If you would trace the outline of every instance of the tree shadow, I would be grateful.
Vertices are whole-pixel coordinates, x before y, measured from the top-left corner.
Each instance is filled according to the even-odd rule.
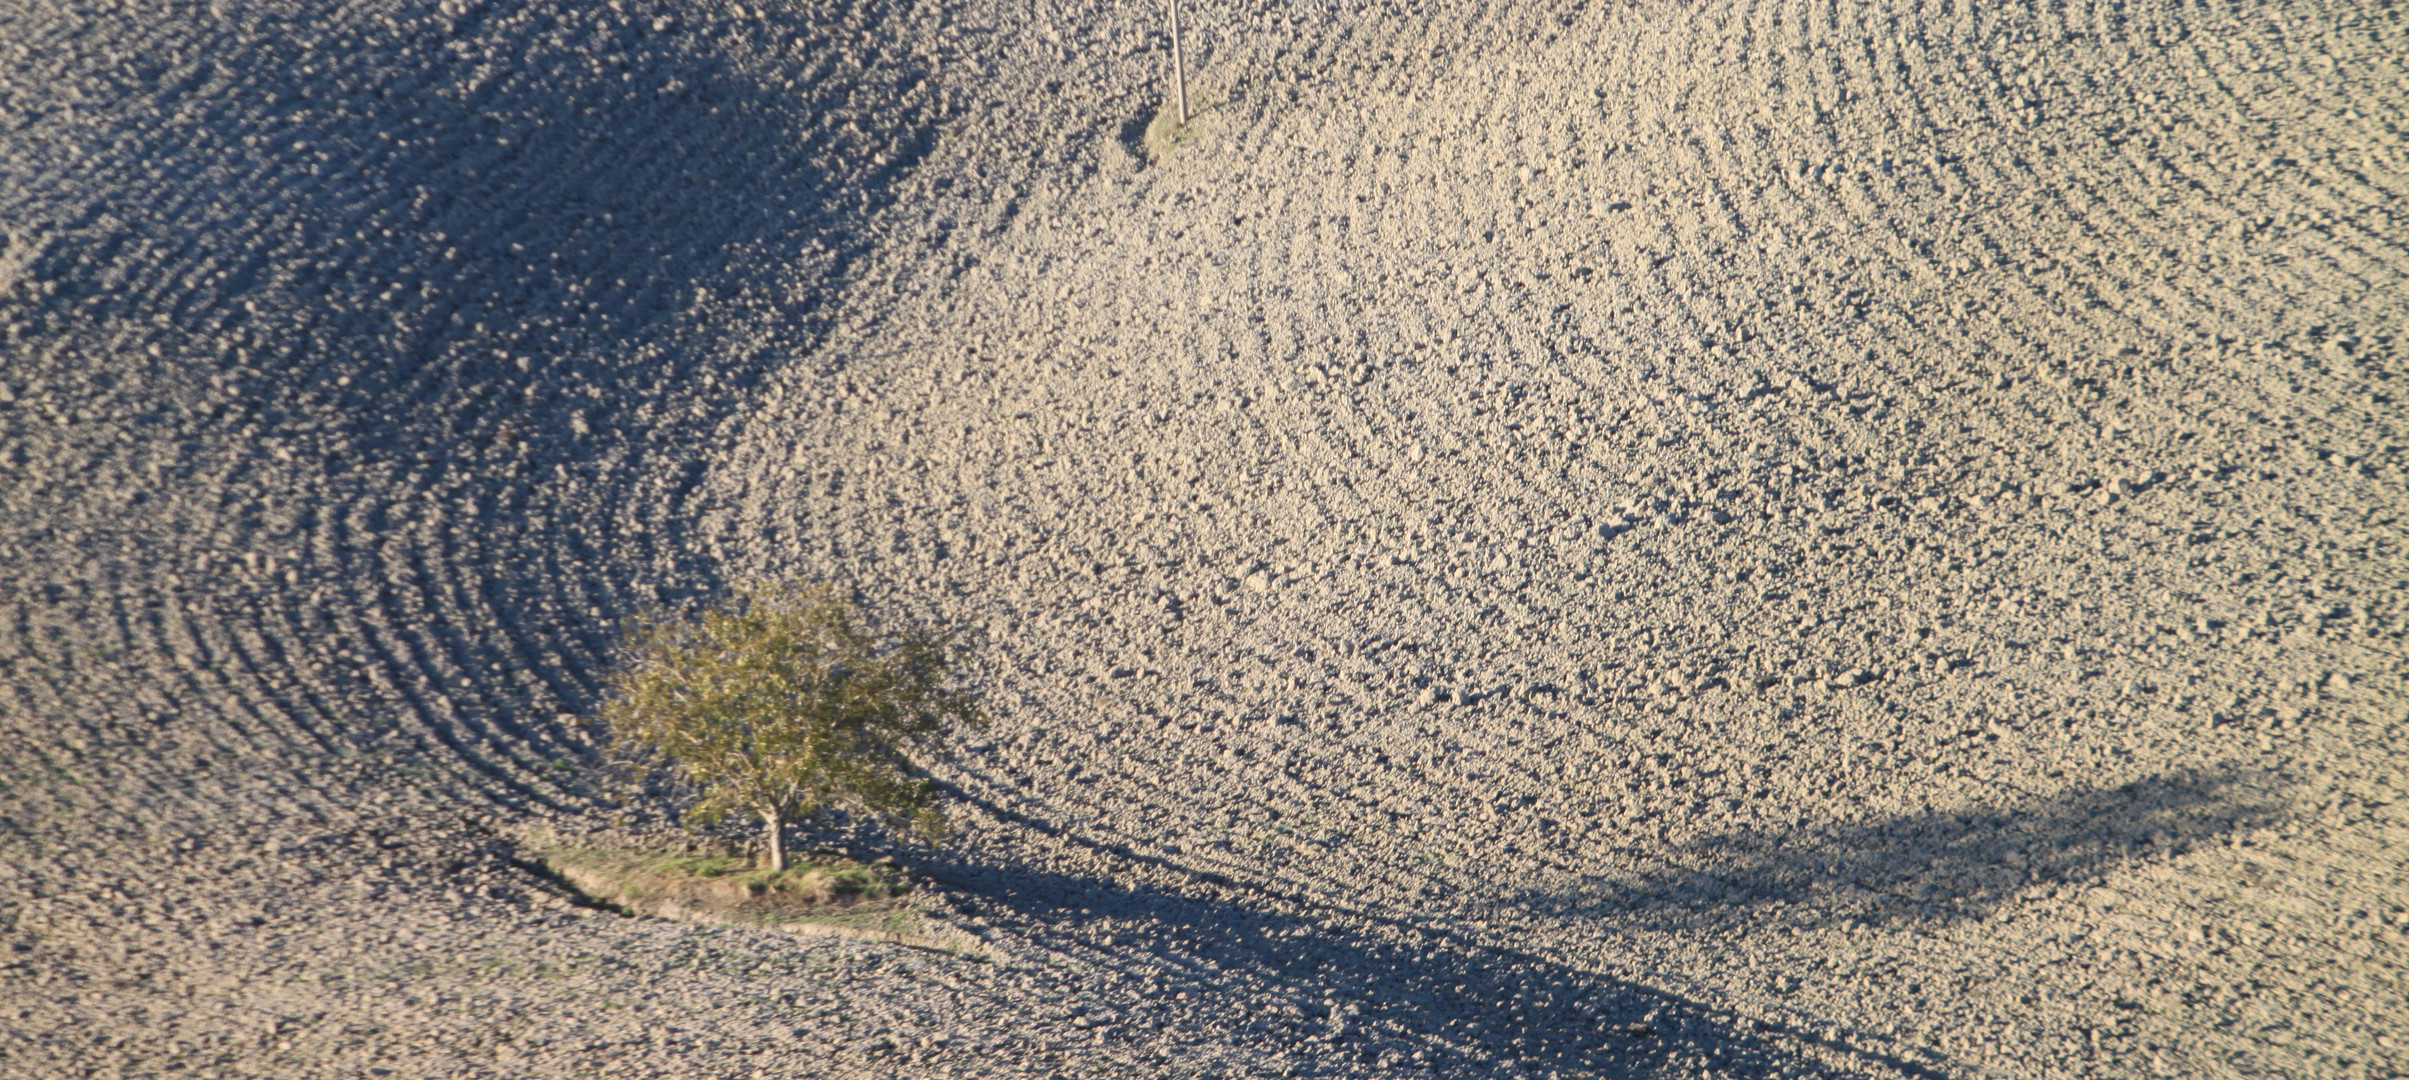
[[[1666,992],[1407,919],[1357,915],[1118,846],[1100,844],[954,789],[986,813],[1104,855],[1185,875],[1198,887],[1178,890],[976,860],[947,849],[921,853],[923,870],[968,892],[995,919],[1022,923],[1062,948],[1146,949],[1168,992],[1192,983],[1209,993],[1296,1003],[1237,1033],[1344,1072],[1366,1067],[1388,1075],[1542,1075],[1559,1072],[1618,1077],[1699,1074],[1734,1076],[1944,1075],[1945,1065],[1915,1051],[1742,1017]],[[1979,919],[2021,889],[2088,886],[2121,862],[2172,853],[2274,820],[2281,805],[2260,781],[2222,776],[2150,778],[2112,789],[2074,791],[2025,807],[1994,806],[1911,815],[1865,826],[1721,834],[1678,848],[1671,859],[1688,865],[1628,880],[1530,892],[1505,899],[1535,914],[1661,927],[1696,926],[1699,916],[1739,914],[1884,923]]]
[[[2206,777],[2152,777],[2111,789],[2070,791],[2029,806],[1980,805],[1952,811],[1936,810],[1867,824],[1723,833],[1684,844],[1665,854],[1669,867],[1620,880],[1596,880],[1573,888],[1534,890],[1511,899],[1544,914],[1656,926],[1690,925],[1698,916],[1748,914],[1816,920],[1853,919],[1869,923],[1954,922],[1985,917],[2022,890],[2093,885],[2116,866],[2152,855],[2179,855],[2193,846],[2270,824],[2283,807],[2263,786],[2232,774]]]
[[[1149,971],[1146,1001],[1117,1020],[1124,1025],[1179,1025],[1183,1017],[1148,1013],[1189,986],[1232,1018],[1217,1035],[1258,1050],[1270,1074],[1424,1076],[1778,1077],[1941,1076],[1933,1063],[1839,1037],[1748,1017],[1523,951],[1473,941],[1452,929],[1338,912],[1116,847],[1095,846],[1027,817],[982,804],[991,813],[1120,858],[1179,871],[1200,884],[1183,890],[973,860],[942,850],[927,853],[920,870],[971,895],[970,907],[995,922],[1021,925],[1063,951],[1087,950],[1118,971]]]

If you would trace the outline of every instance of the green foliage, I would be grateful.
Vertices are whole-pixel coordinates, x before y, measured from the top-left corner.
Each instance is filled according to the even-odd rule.
[[[628,914],[708,924],[773,928],[795,933],[885,941],[976,960],[989,959],[983,943],[927,919],[910,874],[895,866],[824,857],[800,859],[785,869],[770,869],[722,849],[707,851],[614,848],[558,843],[554,837],[528,838],[541,847],[544,865],[587,897]]]
[[[789,915],[829,906],[838,907],[899,897],[910,891],[910,883],[899,870],[839,859],[801,860],[780,871],[763,868],[740,856],[719,853],[633,852],[578,848],[556,848],[544,853],[546,865],[602,900],[641,908],[668,899],[688,906],[732,914]]]
[[[628,662],[615,679],[603,716],[619,749],[665,763],[700,794],[690,816],[708,822],[732,812],[757,814],[768,828],[774,866],[784,867],[781,826],[838,807],[936,841],[949,831],[934,788],[909,752],[932,749],[951,727],[985,722],[974,697],[949,686],[951,635],[912,630],[889,634],[865,628],[865,615],[850,599],[828,588],[777,591],[745,589],[734,603],[711,608],[697,618],[645,617],[633,624],[627,642]]]

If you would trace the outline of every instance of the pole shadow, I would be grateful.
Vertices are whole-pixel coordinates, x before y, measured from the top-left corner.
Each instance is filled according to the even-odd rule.
[[[2260,783],[2239,775],[2150,777],[2110,789],[2072,790],[2029,806],[1979,805],[1952,811],[1935,810],[1866,824],[1722,833],[1674,848],[1663,857],[1668,866],[1620,880],[1596,880],[1577,887],[1533,890],[1511,899],[1541,913],[1663,928],[1694,925],[1699,919],[1738,916],[1823,920],[1854,919],[1873,924],[1950,923],[1985,917],[2023,890],[2094,885],[2116,866],[2153,854],[2171,855],[2276,821],[2283,804]]]

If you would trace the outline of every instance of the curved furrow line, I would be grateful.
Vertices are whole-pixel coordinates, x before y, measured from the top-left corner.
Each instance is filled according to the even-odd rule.
[[[511,647],[519,637],[519,620],[483,602],[482,590],[472,585],[464,589],[455,580],[431,581],[423,576],[418,578],[429,611],[437,614],[436,622],[456,626],[486,626],[495,628],[503,640],[495,642],[456,637],[447,641],[447,657],[459,683],[458,695],[476,695],[468,710],[476,715],[490,738],[507,741],[539,761],[558,758],[565,749],[554,737],[555,730],[550,724],[531,724],[522,719],[525,709],[541,710],[548,702],[521,699],[505,680],[503,658],[513,655]],[[454,565],[453,559],[445,558],[443,565]]]
[[[1903,278],[1906,295],[1887,298],[1905,324],[1902,328],[1912,336],[1889,345],[1890,351],[1923,351],[1942,347],[1938,323],[1914,318],[1914,310],[1935,303],[1947,304],[1947,287],[1959,277],[1950,262],[1945,237],[1887,224],[1912,217],[1917,202],[1910,192],[1907,179],[1896,174],[1904,168],[1905,148],[1878,150],[1881,158],[1843,178],[1844,194],[1835,199],[1855,226],[1855,231],[1878,245]],[[1912,132],[1929,146],[1932,137],[1929,128],[1917,129],[1916,122],[1927,118],[1924,112],[1903,113],[1891,104],[1901,96],[1914,103],[1916,96],[1901,83],[1897,92],[1865,95],[1889,120],[1884,130]],[[1890,292],[1879,280],[1868,280],[1867,290],[1878,297]],[[1920,343],[1913,335],[1924,335]]]
[[[451,658],[420,629],[422,621],[398,621],[384,633],[403,653],[396,658],[408,680],[396,679],[423,727],[441,732],[444,743],[472,755],[478,768],[501,778],[508,788],[557,810],[560,793],[531,761],[522,756],[529,748],[493,726],[491,711],[474,700],[463,700],[477,684],[448,662]]]
[[[545,635],[540,629],[513,620],[511,632],[528,667],[548,690],[553,700],[566,708],[580,708],[599,699],[602,687],[595,673],[605,669],[609,657],[592,653],[581,636]],[[543,556],[548,562],[546,580],[560,581],[568,569],[558,564],[556,553],[547,550]],[[547,662],[540,651],[546,641],[555,653]],[[508,598],[515,608],[526,598],[514,595]]]
[[[323,752],[326,748],[298,737],[293,730],[298,727],[269,690],[253,686],[253,693],[239,693],[229,690],[210,727],[228,726],[244,733],[247,741],[257,742],[249,735],[256,730],[277,738],[283,752],[266,759],[279,765],[274,778],[280,794],[313,813],[321,825],[337,823],[347,816],[354,797],[345,778],[335,776],[325,767],[336,754]],[[237,758],[243,761],[258,762],[259,758]]]
[[[121,596],[113,598],[111,626],[126,657],[155,661],[162,652],[161,646],[167,635],[168,611],[176,602],[170,597],[149,596],[132,598]],[[137,685],[132,694],[139,699],[145,689],[153,691],[159,700],[136,709],[136,719],[167,722],[174,700],[154,678]]]
[[[1933,244],[1931,257],[1921,260],[1921,264],[1933,278],[1945,282],[1959,278],[1946,253],[1950,250],[1979,252],[1986,247],[2022,249],[2012,236],[1992,236],[1978,230],[1970,236],[1957,239],[1954,245]],[[2074,220],[2086,220],[2084,208],[2073,205],[2065,193],[2068,183],[2062,179],[2047,183],[2053,193],[2051,203]],[[1906,80],[1899,85],[1900,95],[1914,104],[1919,114],[1931,115],[1932,111],[1925,103],[1924,80]],[[2080,313],[2080,308],[2072,312],[2037,286],[2027,285],[2025,297],[2028,303],[2036,302],[2045,310],[2054,308],[2063,313]],[[1959,189],[1990,189],[1961,168],[1955,172]],[[2015,188],[2020,177],[2002,173],[1990,179],[2003,188]],[[2141,231],[2136,223],[2118,222],[2118,231],[2128,233]],[[2114,326],[2094,325],[2093,330],[2104,332],[2111,341],[2116,336]],[[2028,182],[2039,183],[2040,177],[2028,177]],[[2105,206],[2110,201],[2102,199],[2096,205]],[[1987,264],[1988,256],[1977,256]]]
[[[2243,295],[2226,295],[2198,288],[2157,290],[2149,283],[2129,277],[2108,279],[2125,295],[2152,294],[2186,306],[2167,312],[2156,331],[2180,336],[2181,327],[2211,318],[2230,324],[2248,321],[2253,314],[2266,308],[2265,299]],[[2283,302],[2300,303],[2332,292],[2309,273],[2309,269],[2295,264],[2277,268],[2262,261],[2257,264],[2268,286],[2276,290]],[[2165,223],[2162,246],[2173,251],[2178,243],[2189,248],[2188,237],[2173,234],[2173,221],[2153,215],[2143,221]],[[2172,175],[2190,180],[2174,162],[2158,162]],[[2123,223],[2138,233],[2143,220]],[[2326,265],[2338,267],[2328,255]]]
[[[556,639],[569,661],[560,665],[563,673],[583,686],[583,701],[597,701],[602,689],[602,673],[608,670],[613,660],[610,639],[596,627],[611,610],[630,610],[634,606],[616,590],[592,576],[589,567],[610,558],[610,554],[593,551],[580,539],[545,550],[548,574],[543,580],[557,591],[544,598],[561,607],[567,625],[558,629]]]
[[[168,730],[181,743],[182,759],[197,762],[203,755],[191,753],[193,741],[198,740],[211,759],[233,769],[285,761],[283,755],[273,752],[252,729],[230,722],[231,709],[225,704],[232,691],[220,689],[211,701],[212,689],[195,673],[187,670],[179,677],[162,682],[161,692],[172,703],[180,704],[183,715],[173,717]]]
[[[287,670],[301,673],[288,685],[275,687],[270,698],[292,723],[324,754],[338,759],[358,756],[369,732],[349,714],[357,700],[343,700],[334,696],[341,688],[324,686],[321,672],[329,665],[322,652],[295,652],[278,643],[273,646],[273,658]],[[296,640],[315,640],[295,626]]]
[[[459,601],[463,591],[448,577],[436,577],[441,569],[465,563],[477,565],[472,553],[458,550],[456,534],[447,531],[438,541],[432,567],[425,546],[412,546],[399,576],[413,583],[425,615],[415,621],[450,627],[490,626],[502,628],[506,635],[517,622],[492,609],[472,609]],[[477,702],[460,711],[486,743],[503,749],[515,764],[526,765],[518,756],[521,749],[541,760],[556,756],[557,746],[536,731],[511,719],[507,705],[497,709],[495,701]],[[477,661],[476,651],[486,644],[459,633],[444,637],[435,648],[433,665],[421,670],[426,677],[448,697],[480,693],[490,676]],[[466,591],[472,598],[480,592],[472,588]]]
[[[440,606],[456,624],[495,628],[500,641],[459,641],[462,648],[487,648],[492,660],[480,669],[475,650],[457,659],[461,669],[480,674],[472,681],[487,698],[483,710],[499,728],[499,733],[521,744],[538,764],[563,757],[584,757],[585,746],[563,739],[566,734],[551,718],[576,700],[560,691],[538,662],[523,620],[493,603],[481,585],[463,589],[446,582]],[[506,672],[521,676],[504,692],[489,692]],[[532,680],[540,690],[530,688],[525,680]]]
[[[29,652],[9,661],[9,670],[14,680],[11,693],[20,703],[6,714],[26,725],[20,730],[29,737],[36,737],[42,729],[38,725],[46,719],[62,715],[61,707],[73,697],[59,694],[51,681],[55,669],[52,664]]]
[[[451,710],[439,708],[434,698],[415,685],[416,658],[407,634],[382,623],[360,618],[355,631],[368,661],[361,666],[365,679],[388,704],[388,713],[426,749],[442,748],[436,764],[498,804],[515,807],[530,801],[555,810],[561,809],[542,793],[522,787],[508,766],[493,761],[449,722]],[[393,614],[389,587],[380,583],[376,587],[376,605],[359,607],[354,618],[382,613],[389,617]]]
[[[1792,236],[1783,219],[1786,215],[1800,221],[1840,220],[1850,234],[1877,242],[1888,230],[1884,221],[1839,195],[1832,184],[1802,185],[1810,170],[1820,173],[1851,152],[1835,134],[1826,138],[1812,151],[1801,152],[1795,139],[1777,139],[1768,131],[1746,141],[1728,140],[1721,146],[1703,147],[1702,170],[1725,181],[1714,185],[1728,226],[1737,237],[1768,236],[1778,241],[1752,278],[1759,281],[1754,307],[1769,310],[1787,298],[1773,292],[1782,282],[1794,280],[1805,266],[1793,267],[1791,250],[1808,239],[1804,236]],[[1795,317],[1750,318],[1765,332],[1796,323]],[[1789,342],[1790,348],[1812,347],[1803,339]],[[1810,157],[1823,158],[1823,164],[1809,165]],[[1795,160],[1797,168],[1784,167]]]
[[[1759,316],[1777,283],[1793,276],[1780,249],[1788,245],[1782,218],[1787,207],[1802,207],[1790,212],[1798,217],[1821,216],[1814,204],[1823,193],[1804,193],[1789,184],[1780,160],[1786,147],[1761,136],[1743,141],[1728,136],[1720,142],[1698,142],[1692,148],[1692,164],[1704,181],[1707,202],[1700,207],[1702,232],[1686,246],[1704,254],[1723,270],[1698,287],[1669,289],[1700,337],[1729,352],[1741,349],[1734,332],[1761,334],[1771,331],[1770,320]],[[1758,255],[1753,264],[1738,262],[1740,251]],[[1728,251],[1717,231],[1739,246],[1739,251]],[[1745,300],[1725,292],[1745,289]],[[1792,347],[1815,347],[1801,340]],[[1716,212],[1711,218],[1702,212],[1710,207]]]
[[[2356,257],[2371,266],[2363,271],[2347,271],[2362,287],[2362,295],[2374,296],[2397,295],[2404,278],[2409,278],[2409,243],[2401,240],[2399,231],[2378,231],[2374,227],[2359,228],[2346,224],[2336,231],[2334,251],[2338,262],[2342,256]],[[2409,199],[2403,199],[2403,205],[2409,205]]]
[[[2135,333],[2156,333],[2134,315],[2130,303],[2108,303],[2104,297],[2129,296],[2144,289],[2144,284],[2103,260],[2085,260],[2080,252],[2073,257],[2081,264],[2065,266],[2066,291],[2079,301],[2088,297],[2095,302],[2060,305],[2055,309],[2061,320],[2069,320],[2093,340],[2112,341],[2128,339]],[[2053,181],[2057,202],[2082,236],[2146,237],[2155,227],[2154,218],[2130,218],[2116,209],[2132,184],[2093,176],[2069,176]],[[2031,246],[2029,256],[2067,263],[2069,254],[2062,249]],[[2044,342],[2040,346],[2055,349],[2055,342]]]
[[[1728,28],[1736,34],[1726,51],[1729,66],[1737,69],[1731,76],[1732,82],[1746,81],[1760,69],[1768,68],[1778,35],[1772,33],[1779,22],[1784,0],[1737,0],[1730,3]]]
[[[1843,141],[1844,133],[1836,122],[1818,122],[1802,131],[1796,119],[1802,114],[1813,120],[1828,112],[1823,102],[1858,99],[1846,71],[1836,72],[1817,67],[1804,73],[1805,87],[1794,87],[1790,77],[1781,78],[1788,96],[1777,100],[1792,122],[1782,129],[1767,128],[1757,143],[1767,158],[1765,173],[1779,194],[1813,209],[1815,213],[1798,215],[1813,220],[1828,214],[1841,214],[1855,227],[1873,225],[1837,195],[1834,184],[1809,185],[1798,183],[1812,175],[1821,176],[1844,160],[1856,147]],[[1810,48],[1769,33],[1771,41],[1762,61],[1768,66],[1787,72],[1799,56],[1815,55]],[[1826,31],[1835,36],[1847,36],[1837,24]],[[1795,15],[1786,21],[1792,23],[1810,21],[1806,15]],[[1782,8],[1773,6],[1768,12],[1778,19]],[[1795,168],[1781,159],[1795,155]],[[1840,114],[1834,111],[1831,119],[1837,121]]]
[[[292,731],[283,737],[304,739],[308,746],[329,757],[341,757],[353,748],[338,738],[336,732],[303,722],[300,714],[289,708],[289,697],[301,694],[305,709],[326,715],[310,695],[307,678],[294,678],[289,685],[267,685],[265,677],[271,674],[290,675],[308,670],[312,663],[283,646],[284,640],[309,641],[307,635],[295,633],[282,636],[250,627],[258,636],[257,647],[245,647],[240,631],[231,636],[230,650],[246,671],[253,673],[253,689],[259,703],[248,707],[253,714],[259,714],[262,705],[280,710]],[[272,623],[273,617],[266,610],[259,611],[259,623]],[[288,624],[280,629],[298,630]]]
[[[197,670],[187,669],[196,702],[212,704],[206,723],[227,725],[262,753],[250,761],[315,760],[314,755],[295,752],[321,748],[287,725],[277,724],[258,710],[274,693],[264,685],[268,674],[253,661],[252,651],[241,639],[252,628],[226,619],[224,639],[217,653],[221,658],[205,667],[214,680],[203,678]]]
[[[1684,246],[1672,222],[1655,216],[1674,191],[1651,194],[1635,193],[1630,201],[1638,209],[1626,212],[1649,226],[1646,235],[1634,238],[1627,248],[1619,244],[1614,252],[1625,271],[1617,277],[1635,284],[1626,304],[1633,316],[1646,318],[1651,325],[1661,325],[1662,315],[1655,310],[1655,299],[1676,291],[1681,281],[1675,274],[1689,272],[1682,258]],[[1633,99],[1624,123],[1636,139],[1646,139],[1647,120],[1637,111],[1638,101]],[[1697,321],[1692,313],[1678,306],[1672,314],[1678,320]],[[1704,325],[1687,326],[1685,336],[1696,337],[1706,332]],[[1634,53],[1644,47],[1635,42]],[[1614,114],[1608,113],[1610,127]]]
[[[322,599],[317,608],[326,624],[316,637],[326,643],[324,678],[342,702],[344,736],[365,750],[402,733],[418,718],[392,686],[389,664],[376,656],[368,641],[369,629],[357,593],[346,589]],[[431,748],[440,741],[422,737],[419,742]]]
[[[2238,93],[2225,81],[2209,82],[2217,96],[2195,95],[2197,115],[2233,116],[2238,124],[2271,101],[2314,101],[2317,95],[2334,89],[2330,80],[2303,78],[2288,84],[2284,95]],[[2285,176],[2286,187],[2270,190],[2258,187],[2260,207],[2315,205],[2321,201],[2308,187],[2333,188],[2332,182],[2304,176],[2306,168],[2288,170]],[[2383,265],[2397,274],[2403,272],[2403,266],[2390,263],[2383,255],[2399,250],[2398,241],[2387,243],[2387,235],[2369,228],[2366,232],[2372,247],[2351,247],[2342,249]],[[2337,217],[2339,228],[2352,229],[2363,220],[2360,215],[2374,207],[2336,202],[2323,207]],[[2325,163],[2345,181],[2356,180],[2385,198],[2398,199],[2400,193],[2378,189],[2333,163]],[[2226,174],[2221,168],[2185,178],[2196,186],[2211,187]],[[2203,49],[2195,47],[2193,58],[2204,70],[2216,60]],[[2288,116],[2259,116],[2255,122],[2267,128],[2285,123]],[[2327,106],[2329,117],[2338,113],[2350,99]],[[2343,146],[2356,141],[2347,137],[2336,141]]]
[[[177,618],[162,620],[161,629],[165,638],[163,651],[172,668],[161,690],[171,701],[179,703],[179,711],[194,715],[179,718],[176,730],[209,732],[228,731],[243,742],[242,748],[220,745],[220,749],[250,761],[277,761],[281,747],[259,742],[259,734],[242,727],[222,728],[211,720],[225,712],[228,698],[235,695],[235,683],[223,673],[225,645],[211,646],[217,613],[194,610],[197,604],[183,602],[176,605]]]
[[[2155,238],[2146,246],[2153,252],[2167,250],[2182,238],[2173,234],[2171,219],[2149,209],[2128,215],[2118,207],[2130,202],[2129,193],[2150,188],[2141,175],[2146,161],[2130,154],[2122,159],[2128,167],[2120,173],[2101,174],[2061,186],[2081,184],[2091,203],[2079,208],[2094,235]],[[2112,300],[2101,309],[2123,320],[2123,328],[2161,336],[2183,321],[2179,319],[2154,321],[2135,297],[2156,294],[2156,279],[2163,274],[2163,264],[2154,258],[2120,260],[2119,266],[2100,261],[2089,268],[2083,280],[2092,291],[2105,293]]]

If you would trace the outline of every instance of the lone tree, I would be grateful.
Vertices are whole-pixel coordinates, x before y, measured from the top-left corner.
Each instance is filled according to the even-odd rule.
[[[733,811],[760,817],[773,873],[786,870],[785,826],[839,807],[935,841],[948,830],[933,784],[906,751],[932,748],[951,724],[979,725],[985,722],[974,696],[949,687],[951,634],[911,630],[886,635],[863,627],[863,612],[847,597],[826,587],[786,592],[747,587],[732,603],[712,607],[693,619],[651,615],[635,622],[628,637],[628,662],[616,676],[603,715],[617,747],[649,760],[662,760],[700,792],[689,819],[711,822]]]

